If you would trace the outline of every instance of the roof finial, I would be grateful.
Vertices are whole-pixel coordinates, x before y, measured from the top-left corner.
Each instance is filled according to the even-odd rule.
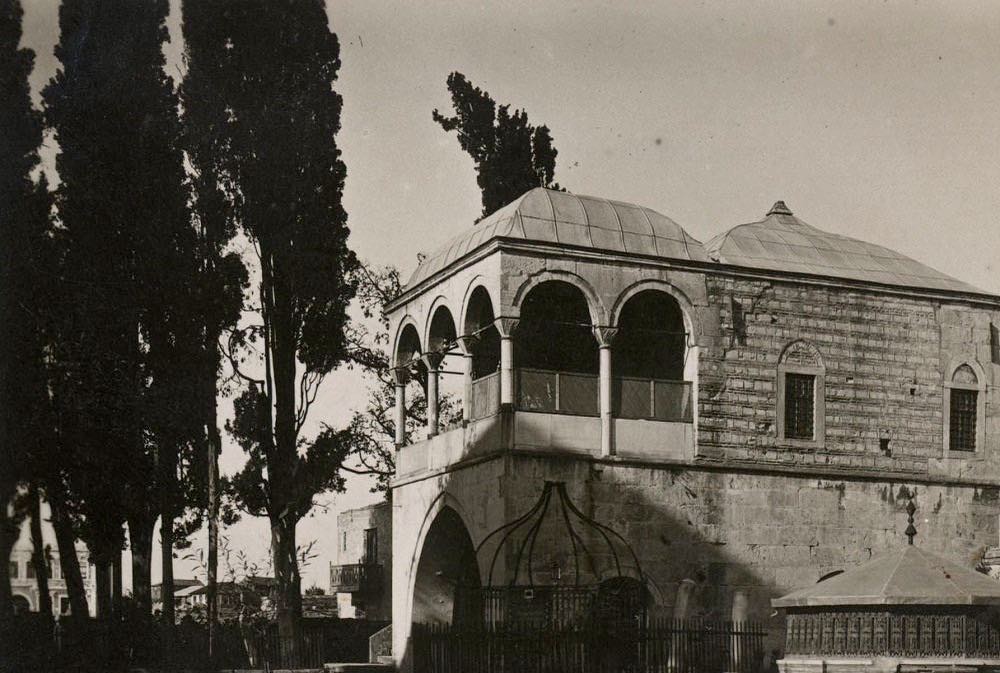
[[[909,545],[913,545],[913,538],[918,533],[914,525],[914,514],[916,510],[916,506],[911,498],[908,502],[906,509],[908,516],[908,525],[905,531],[905,535],[907,536]]]
[[[775,202],[771,209],[767,212],[767,216],[774,215],[792,215],[792,212],[782,200],[780,200]]]

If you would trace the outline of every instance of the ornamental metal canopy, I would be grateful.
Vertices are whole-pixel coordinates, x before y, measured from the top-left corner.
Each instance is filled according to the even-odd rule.
[[[1000,583],[974,570],[915,546],[905,546],[901,550],[880,556],[858,567],[816,584],[793,592],[772,601],[773,607],[786,608],[793,607],[903,605],[917,606],[1000,605]]]

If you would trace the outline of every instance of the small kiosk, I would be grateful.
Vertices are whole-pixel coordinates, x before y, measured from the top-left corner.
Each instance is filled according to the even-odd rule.
[[[1000,583],[973,569],[914,546],[913,507],[912,501],[909,505],[910,525],[907,530],[910,545],[879,557],[846,572],[771,601],[774,607],[786,609],[786,642],[784,659],[777,661],[781,673],[829,673],[855,671],[887,673],[947,671],[1000,672]]]

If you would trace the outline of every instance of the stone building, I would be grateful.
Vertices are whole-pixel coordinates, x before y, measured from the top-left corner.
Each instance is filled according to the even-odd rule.
[[[483,220],[423,260],[389,310],[397,375],[397,416],[406,395],[427,393],[427,437],[398,449],[393,487],[393,655],[406,667],[411,623],[452,621],[457,578],[486,576],[484,538],[533,507],[546,481],[563,482],[568,496],[588,516],[620,533],[637,556],[620,571],[641,580],[657,608],[674,614],[748,618],[769,623],[772,647],[782,647],[783,624],[773,615],[769,600],[897,546],[911,497],[920,508],[922,546],[973,566],[999,537],[1000,415],[996,393],[1000,299],[888,249],[814,228],[779,201],[758,221],[734,227],[702,245],[675,222],[645,207],[536,188]],[[552,534],[538,538],[536,576],[557,582],[576,548],[574,538]],[[458,428],[441,428],[435,402],[448,385],[462,398],[463,422]],[[587,570],[599,583],[607,575],[601,558],[589,560]],[[516,568],[516,545],[497,562]]]
[[[39,611],[39,595],[34,566],[31,561],[33,550],[30,536],[29,521],[25,519],[20,529],[19,537],[12,550],[8,563],[15,609],[21,611]],[[69,597],[62,574],[59,555],[54,532],[48,520],[43,518],[42,523],[43,541],[46,549],[48,573],[48,586],[54,615],[70,614]],[[93,617],[96,607],[96,580],[94,568],[89,562],[89,554],[84,544],[78,542],[76,550],[89,609]],[[43,517],[48,514],[48,504],[43,504]]]
[[[330,565],[330,593],[337,596],[339,616],[347,618],[364,618],[374,620],[390,620],[392,609],[392,512],[389,502],[382,502],[373,505],[344,511],[338,515],[337,524],[335,561]]]

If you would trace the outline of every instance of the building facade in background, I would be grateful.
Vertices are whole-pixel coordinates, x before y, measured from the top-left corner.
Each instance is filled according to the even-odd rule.
[[[341,618],[363,618],[371,620],[391,620],[392,588],[392,507],[388,501],[377,504],[345,511],[339,514],[337,520],[335,561],[330,565],[330,593],[337,596],[337,609]]]
[[[25,520],[22,524],[19,538],[12,550],[9,567],[15,609],[19,611],[39,611],[39,597],[37,581],[34,567],[31,561],[33,550],[30,536],[29,521]],[[53,614],[57,616],[70,613],[70,604],[65,581],[62,576],[59,554],[54,533],[48,520],[43,518],[42,524],[43,538],[46,550],[49,592],[51,597]],[[77,556],[85,589],[88,606],[91,616],[96,615],[96,580],[94,568],[89,562],[89,553],[83,543],[78,543],[76,548]]]
[[[919,545],[973,568],[998,541],[1000,493],[1000,401],[994,387],[1000,374],[1000,299],[890,250],[807,225],[779,201],[760,220],[731,228],[703,245],[670,219],[645,207],[535,188],[424,259],[389,310],[397,379],[397,426],[407,393],[428,395],[427,437],[398,449],[393,487],[393,655],[405,668],[413,622],[450,623],[469,610],[494,609],[482,601],[457,605],[458,586],[474,587],[482,598],[505,586],[522,587],[525,611],[539,588],[583,582],[605,597],[626,577],[640,584],[650,606],[671,616],[759,621],[770,626],[769,647],[782,647],[783,623],[770,608],[770,600],[905,543],[906,505],[912,499],[920,512]],[[558,482],[582,520],[597,525],[584,532],[555,515],[527,531],[516,528],[542,501],[546,482]],[[463,398],[463,426],[446,430],[438,421],[437,396],[449,383]]]

